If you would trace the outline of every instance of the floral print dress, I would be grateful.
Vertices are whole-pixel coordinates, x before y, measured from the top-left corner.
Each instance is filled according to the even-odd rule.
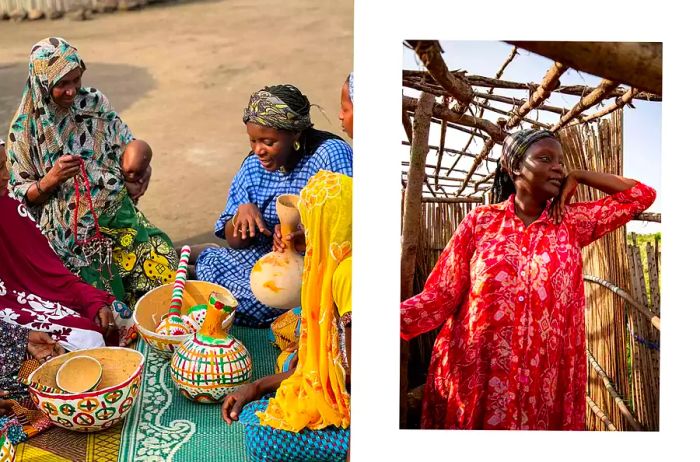
[[[526,227],[514,213],[514,197],[499,204],[478,207],[465,217],[439,259],[421,293],[403,302],[401,306],[401,336],[407,340],[443,325],[434,346],[424,393],[422,423],[423,428],[585,430],[585,397],[587,365],[585,351],[585,303],[581,248],[626,223],[653,203],[656,191],[638,182],[634,187],[596,201],[568,205],[562,224],[556,225],[548,215],[549,205],[536,221]]]

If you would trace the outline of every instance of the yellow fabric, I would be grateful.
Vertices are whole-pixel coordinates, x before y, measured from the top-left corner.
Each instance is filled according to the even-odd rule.
[[[300,194],[299,207],[306,238],[302,292],[301,334],[299,344],[299,359],[294,374],[282,382],[274,398],[270,399],[267,411],[258,413],[261,424],[289,431],[298,432],[305,428],[316,430],[331,426],[346,428],[350,426],[350,396],[345,387],[345,371],[342,364],[337,321],[338,317],[332,291],[332,281],[337,265],[352,254],[352,179],[344,175],[325,171],[321,171],[312,177]]]
[[[342,316],[352,311],[352,257],[348,257],[340,263],[334,273],[332,283],[333,297],[336,304],[339,316]]]

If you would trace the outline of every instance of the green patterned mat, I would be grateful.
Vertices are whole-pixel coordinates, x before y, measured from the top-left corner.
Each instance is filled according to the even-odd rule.
[[[241,462],[246,461],[243,426],[235,421],[230,427],[221,419],[220,404],[200,404],[189,401],[176,390],[170,377],[169,362],[153,352],[143,340],[139,339],[137,349],[145,355],[146,359],[141,391],[123,427],[121,445],[119,453],[119,462],[184,462],[202,460],[209,462]],[[253,379],[274,373],[274,363],[278,353],[267,337],[268,329],[256,329],[233,326],[231,333],[242,341],[252,355],[253,367]]]

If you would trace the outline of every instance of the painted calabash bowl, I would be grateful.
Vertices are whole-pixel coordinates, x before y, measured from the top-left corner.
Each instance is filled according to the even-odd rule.
[[[162,318],[169,310],[172,294],[173,282],[153,289],[142,296],[136,304],[134,311],[134,318],[137,329],[141,336],[153,350],[162,356],[169,357],[185,339],[189,338],[193,334],[177,335],[169,335],[159,334],[155,331]],[[184,288],[182,305],[184,314],[189,314],[190,308],[206,306],[210,292],[220,292],[232,296],[231,292],[220,285],[204,281],[187,281]],[[234,312],[224,322],[224,328],[229,329],[232,323]]]
[[[0,433],[0,462],[11,462],[15,460],[15,449],[11,442],[5,433]]]
[[[65,429],[82,432],[94,432],[109,428],[121,421],[131,409],[139,393],[145,358],[140,352],[128,348],[110,347],[103,347],[77,351],[58,356],[45,363],[32,373],[29,378],[31,397],[38,409],[45,413],[53,423]],[[97,360],[102,366],[102,378],[96,390],[80,393],[65,393],[60,390],[56,382],[57,372],[65,362],[77,356],[89,356]]]

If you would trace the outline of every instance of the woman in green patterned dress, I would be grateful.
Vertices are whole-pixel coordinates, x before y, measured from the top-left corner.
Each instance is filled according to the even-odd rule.
[[[152,225],[135,206],[125,187],[120,160],[126,145],[135,138],[103,94],[95,88],[82,87],[81,79],[86,67],[74,47],[63,39],[52,37],[40,41],[32,48],[29,65],[29,74],[19,107],[13,119],[8,137],[7,149],[11,170],[11,195],[26,204],[55,251],[70,270],[98,288],[109,291],[132,307],[140,295],[153,288],[173,280],[177,263],[177,256],[167,235]],[[140,196],[147,188],[151,170],[141,181],[142,189],[135,192],[134,197]]]

